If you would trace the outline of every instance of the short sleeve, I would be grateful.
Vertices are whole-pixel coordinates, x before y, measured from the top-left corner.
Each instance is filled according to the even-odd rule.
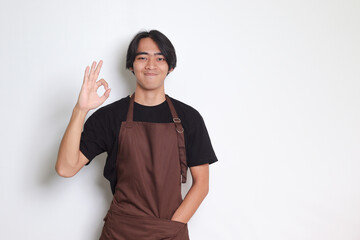
[[[91,115],[86,121],[84,125],[83,130],[81,134],[80,145],[80,151],[86,156],[89,161],[86,165],[87,165],[98,155],[106,151],[107,151],[106,136],[106,120],[102,112],[98,110]]]
[[[195,166],[208,163],[211,164],[218,161],[218,160],[213,149],[209,135],[203,119],[199,112],[196,111],[194,115],[192,116],[192,120],[188,128],[187,145],[186,147],[187,163],[189,167]]]

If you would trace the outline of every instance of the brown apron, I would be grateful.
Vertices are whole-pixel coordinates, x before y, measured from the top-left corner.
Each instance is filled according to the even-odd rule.
[[[122,122],[119,134],[119,145],[116,162],[117,176],[117,182],[113,199],[108,212],[104,219],[105,223],[99,240],[189,240],[187,224],[181,222],[170,220],[176,210],[182,202],[181,189],[181,182],[186,182],[187,169],[183,129],[180,120],[170,99],[166,94],[166,99],[173,118],[174,123],[161,123],[139,122],[133,121],[133,113],[135,93],[131,96],[126,122]]]

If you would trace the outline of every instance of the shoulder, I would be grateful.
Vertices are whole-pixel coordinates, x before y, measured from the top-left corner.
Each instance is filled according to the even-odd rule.
[[[129,95],[118,100],[103,106],[95,110],[91,116],[88,118],[93,118],[98,120],[101,121],[109,120],[118,118],[122,118],[123,115],[126,115],[129,103]]]
[[[171,98],[174,106],[180,118],[184,129],[185,143],[186,149],[187,165],[190,167],[196,166],[208,163],[210,164],[216,162],[217,158],[212,147],[211,141],[204,121],[198,110],[188,104],[173,98]]]
[[[188,104],[185,103],[177,99],[173,98],[169,96],[176,110],[180,116],[189,120],[193,120],[202,119],[201,115],[198,110]]]
[[[186,130],[188,137],[192,137],[197,132],[200,130],[205,128],[205,123],[203,118],[198,110],[188,104],[174,98],[170,97],[179,117],[180,118],[184,128]]]

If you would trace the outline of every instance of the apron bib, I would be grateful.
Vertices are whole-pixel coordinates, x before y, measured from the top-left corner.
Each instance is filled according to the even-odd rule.
[[[176,210],[182,202],[181,189],[181,182],[186,183],[187,168],[183,129],[179,118],[169,97],[165,94],[173,119],[174,123],[133,122],[133,113],[135,93],[131,97],[126,122],[122,122],[119,134],[119,144],[116,163],[117,179],[114,196],[108,212],[104,219],[105,223],[99,240],[189,240],[187,224],[170,220]]]

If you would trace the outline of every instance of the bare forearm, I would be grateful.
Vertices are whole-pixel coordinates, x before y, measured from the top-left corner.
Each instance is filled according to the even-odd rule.
[[[73,110],[71,118],[60,145],[55,169],[60,176],[66,177],[70,177],[76,174],[89,160],[79,150],[81,135],[82,130],[86,116],[89,111],[98,107],[109,97],[110,89],[107,82],[103,79],[97,80],[102,64],[102,59],[96,67],[96,61],[93,61],[91,68],[86,67],[82,87],[76,104]],[[97,90],[100,86],[104,86],[106,92],[101,96],[97,95]]]
[[[73,110],[71,118],[68,126],[65,132],[60,145],[58,156],[55,168],[59,175],[66,177],[72,176],[75,172],[73,171],[77,168],[79,157],[79,151],[80,139],[82,130],[86,115],[88,111],[82,110],[78,108],[78,105],[76,105]]]
[[[183,201],[174,214],[171,220],[187,223],[194,214],[199,207],[202,202],[205,198],[208,192],[208,187],[206,184],[198,183],[194,183],[188,192]]]

